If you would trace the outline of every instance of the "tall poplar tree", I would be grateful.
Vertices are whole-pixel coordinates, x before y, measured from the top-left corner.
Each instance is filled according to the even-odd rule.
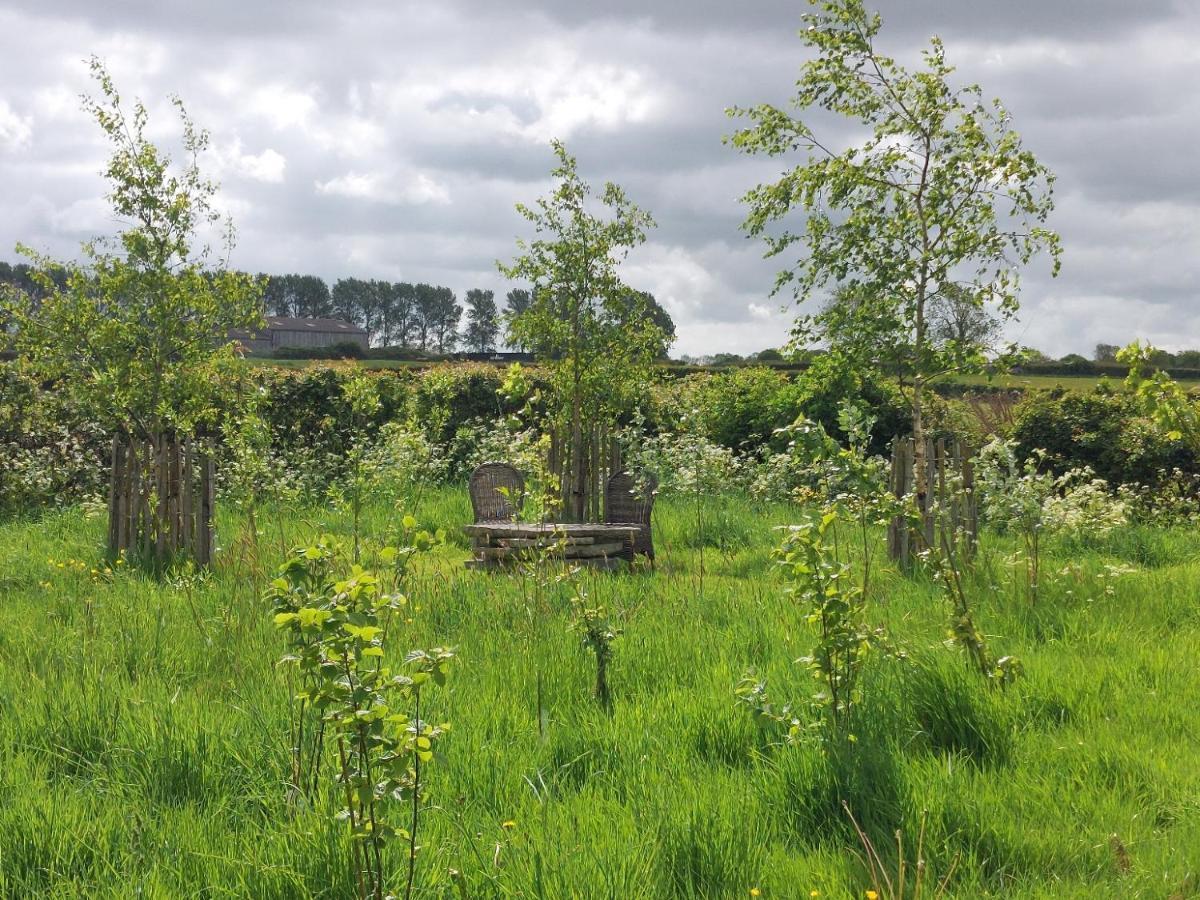
[[[464,336],[464,343],[471,350],[478,353],[484,353],[495,349],[496,343],[500,328],[498,308],[491,290],[472,289],[467,291],[465,298],[467,324]]]

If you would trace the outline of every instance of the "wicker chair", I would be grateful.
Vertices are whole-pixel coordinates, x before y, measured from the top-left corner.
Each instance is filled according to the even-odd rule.
[[[506,463],[489,462],[478,466],[469,478],[469,490],[475,522],[500,521],[513,520],[521,506],[524,490],[524,481],[518,470]],[[500,492],[502,488],[507,489],[507,494]]]
[[[644,475],[641,486],[634,477],[625,471],[611,475],[607,482],[605,493],[605,524],[619,524],[638,525],[639,529],[624,556],[631,561],[636,554],[643,554],[653,563],[655,558],[651,526],[651,516],[654,499],[658,484],[654,476],[650,474]]]

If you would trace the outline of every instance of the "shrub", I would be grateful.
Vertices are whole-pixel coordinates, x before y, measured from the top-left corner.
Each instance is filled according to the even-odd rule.
[[[0,368],[0,469],[0,518],[31,511],[43,506],[62,506],[102,494],[109,474],[107,465],[111,433],[96,423],[96,417],[67,393],[48,389],[13,365],[3,364]]]
[[[894,384],[857,372],[842,364],[833,355],[823,355],[816,358],[811,366],[797,381],[800,404],[805,416],[822,426],[828,434],[845,440],[839,420],[840,411],[845,404],[850,404],[875,419],[868,451],[874,454],[889,454],[893,438],[910,433],[911,407]],[[931,396],[927,401],[930,409],[931,433],[936,432],[936,403]]]
[[[733,450],[756,449],[776,442],[775,432],[793,422],[801,412],[800,389],[786,375],[769,368],[756,366],[730,369],[702,378],[696,391],[695,406],[699,410],[706,436],[716,443]]]
[[[417,378],[409,406],[409,414],[420,426],[433,443],[446,447],[451,445],[461,427],[475,422],[495,420],[506,414],[516,413],[516,409],[501,396],[502,373],[494,367],[480,364],[440,365],[422,371]],[[462,456],[452,456],[450,462],[453,469],[459,470],[463,462]]]
[[[1087,467],[1111,485],[1133,484],[1156,485],[1175,468],[1190,474],[1198,471],[1196,456],[1182,443],[1166,437],[1139,413],[1133,398],[1126,394],[1099,389],[1089,393],[1041,392],[1027,396],[1015,409],[1012,433],[1017,457],[1028,460],[1037,450],[1044,451],[1043,465],[1056,475],[1074,468]]]
[[[1058,475],[1039,469],[1045,454],[1037,450],[1020,465],[1011,441],[994,440],[980,452],[978,464],[978,489],[985,521],[999,531],[1010,531],[1021,535],[1025,549],[1029,598],[1034,602],[1038,599],[1041,541],[1044,536],[1058,534],[1077,541],[1085,541],[1104,536],[1128,522],[1128,512],[1125,501],[1113,496],[1104,480],[1095,478],[1089,468],[1075,468]]]

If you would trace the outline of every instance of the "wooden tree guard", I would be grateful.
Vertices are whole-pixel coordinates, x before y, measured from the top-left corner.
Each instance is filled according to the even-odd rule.
[[[925,549],[941,546],[943,541],[951,550],[969,555],[973,551],[978,532],[978,506],[974,486],[973,467],[970,454],[961,442],[955,440],[948,447],[943,439],[926,438],[924,492],[915,496],[920,515],[920,527],[913,528],[904,516],[893,517],[888,529],[888,555],[906,570],[910,568],[915,555]],[[891,489],[895,497],[901,498],[913,494],[916,481],[914,440],[910,438],[896,438],[893,443],[891,474]]]
[[[118,435],[113,438],[109,499],[108,548],[112,555],[126,554],[163,563],[180,553],[189,556],[200,566],[211,564],[214,548],[215,463],[211,438],[197,439],[169,434],[147,437]]]
[[[548,462],[548,469],[559,482],[563,517],[568,521],[584,523],[602,522],[604,514],[604,490],[608,477],[623,468],[619,442],[605,425],[595,425],[580,432],[577,440],[573,440],[570,425],[552,429]]]

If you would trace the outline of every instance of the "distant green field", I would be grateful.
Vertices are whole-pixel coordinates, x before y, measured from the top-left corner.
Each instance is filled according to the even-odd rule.
[[[952,380],[957,383],[972,385],[1009,388],[1015,390],[1047,389],[1058,387],[1075,391],[1089,391],[1105,380],[1116,389],[1122,388],[1122,379],[1088,375],[1019,375],[1013,374],[989,377],[983,375],[961,376]],[[1192,387],[1200,386],[1200,380],[1190,379],[1177,379],[1180,384]]]

